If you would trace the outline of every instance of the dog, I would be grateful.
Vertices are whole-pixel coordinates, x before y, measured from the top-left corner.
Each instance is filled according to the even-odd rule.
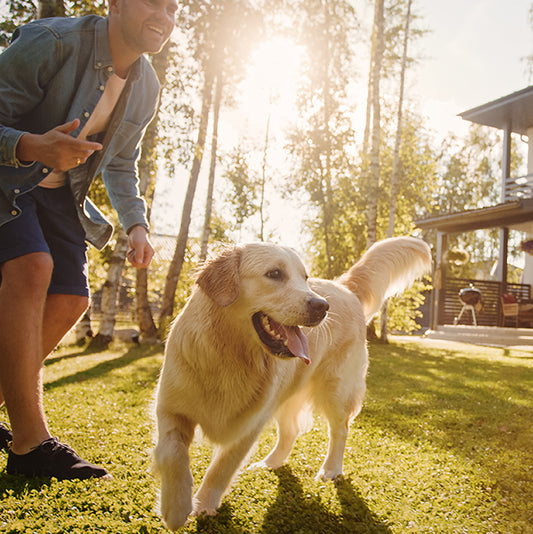
[[[274,469],[280,467],[289,455],[300,429],[299,416],[309,404],[324,413],[329,425],[329,450],[318,475],[323,481],[341,476],[345,444],[350,423],[362,408],[368,362],[366,343],[366,324],[379,309],[386,298],[404,289],[429,269],[431,262],[430,248],[421,240],[409,237],[385,239],[373,245],[354,266],[334,281],[309,279],[302,261],[292,249],[265,243],[254,243],[228,248],[201,268],[190,298],[172,326],[166,344],[164,361],[156,392],[157,441],[153,453],[154,468],[160,479],[160,513],[167,526],[175,531],[186,523],[190,515],[215,514],[223,496],[266,423],[275,415],[278,426],[278,444],[258,466]],[[197,425],[216,447],[211,463],[195,496],[188,452]]]

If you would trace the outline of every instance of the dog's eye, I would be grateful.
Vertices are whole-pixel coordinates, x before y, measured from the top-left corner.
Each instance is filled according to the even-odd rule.
[[[266,277],[275,280],[281,280],[282,278],[282,271],[278,269],[274,269],[272,270],[271,270],[266,273]]]

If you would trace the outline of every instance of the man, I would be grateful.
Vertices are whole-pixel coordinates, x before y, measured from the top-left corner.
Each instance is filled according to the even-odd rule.
[[[35,21],[16,30],[11,44],[0,56],[0,235],[0,401],[5,400],[13,434],[3,424],[0,429],[0,447],[8,448],[7,473],[70,479],[108,476],[107,471],[83,460],[71,449],[50,435],[42,405],[42,361],[83,314],[88,305],[86,240],[100,248],[106,245],[113,229],[86,196],[92,179],[101,172],[109,197],[129,240],[128,260],[136,267],[147,267],[154,252],[149,240],[145,204],[139,195],[136,168],[140,140],[156,109],[159,85],[153,70],[143,54],[159,52],[169,38],[175,22],[176,0],[109,0],[108,18],[91,15],[79,19],[55,18]]]

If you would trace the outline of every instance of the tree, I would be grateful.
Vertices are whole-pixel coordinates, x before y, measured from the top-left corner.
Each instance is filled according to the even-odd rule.
[[[66,11],[65,6],[63,0],[39,0],[38,14],[38,18],[60,17],[64,17],[66,15]]]
[[[199,129],[189,181],[182,213],[181,222],[174,255],[168,271],[159,318],[159,329],[164,328],[167,320],[172,314],[174,307],[174,298],[178,281],[185,257],[193,204],[206,141],[209,115],[213,98],[213,88],[216,82],[220,88],[217,94],[220,103],[223,85],[235,76],[242,64],[234,58],[246,57],[245,51],[250,39],[244,39],[245,35],[254,33],[252,29],[257,21],[256,12],[248,0],[216,1],[183,1],[179,19],[185,27],[191,29],[194,37],[194,55],[203,74],[204,80]],[[216,161],[216,142],[212,151],[212,180],[214,180],[214,172]],[[207,211],[211,210],[212,198],[207,198]],[[214,129],[215,133],[218,123]]]
[[[258,212],[259,207],[257,197],[258,182],[248,162],[247,151],[240,146],[235,148],[230,155],[228,161],[224,174],[224,178],[231,184],[231,188],[226,197],[228,203],[232,210],[233,228],[239,230],[247,219]]]
[[[211,228],[211,222],[213,203],[213,198],[217,158],[218,138],[218,129],[223,86],[223,80],[220,68],[216,78],[216,83],[214,100],[213,123],[211,147],[211,154],[206,203],[203,228],[201,242],[200,261],[204,261],[207,257],[208,245]]]
[[[154,190],[153,183],[156,171],[156,149],[158,137],[160,109],[160,104],[154,118],[147,128],[143,138],[141,154],[138,164],[140,182],[139,187],[140,193],[147,198],[148,218],[150,214]],[[148,268],[136,269],[136,316],[141,340],[151,342],[157,340],[157,329],[153,317],[148,296]],[[160,81],[163,90],[166,84],[167,74],[169,66],[169,56],[173,47],[172,41],[168,41],[163,50],[152,58],[152,64]]]
[[[369,172],[367,188],[367,249],[376,241],[377,229],[377,214],[380,179],[380,155],[381,133],[381,101],[380,86],[382,63],[384,51],[384,0],[375,0],[374,29],[373,34],[371,71],[369,75],[371,82],[371,114],[372,118],[371,141],[369,160]]]
[[[319,2],[302,2],[295,6],[302,21],[299,39],[307,48],[308,64],[298,97],[299,125],[294,127],[289,137],[289,149],[295,163],[294,180],[289,186],[290,191],[305,190],[315,210],[313,220],[308,222],[316,238],[316,247],[323,251],[326,276],[334,276],[333,265],[332,242],[335,238],[331,230],[336,202],[336,192],[339,182],[345,174],[349,173],[353,163],[349,148],[354,145],[354,134],[346,92],[349,77],[353,69],[352,61],[353,55],[350,40],[350,33],[355,27],[355,12],[349,2],[324,0]]]
[[[407,63],[407,54],[409,39],[409,29],[411,21],[411,12],[412,0],[408,0],[405,22],[403,49],[400,71],[400,84],[398,101],[397,122],[394,147],[393,164],[391,180],[391,186],[389,206],[389,217],[386,236],[391,238],[394,233],[394,229],[396,214],[396,205],[398,184],[400,168],[399,166],[400,160],[400,147],[402,136],[402,130],[403,110],[405,86],[405,78]],[[387,342],[387,300],[382,304],[380,324],[381,322],[380,335],[381,341]]]
[[[166,326],[166,322],[172,315],[174,308],[174,299],[179,278],[185,256],[193,203],[206,141],[209,111],[211,107],[213,82],[213,72],[209,66],[204,75],[205,76],[200,117],[200,122],[192,167],[182,211],[181,222],[174,253],[167,275],[163,295],[159,318],[159,330]]]
[[[116,233],[116,243],[110,259],[107,274],[107,278],[102,288],[101,311],[101,315],[98,333],[93,339],[93,343],[103,348],[107,347],[113,338],[116,312],[117,301],[120,284],[120,279],[124,265],[126,253],[128,248],[128,238],[124,230],[120,228]]]

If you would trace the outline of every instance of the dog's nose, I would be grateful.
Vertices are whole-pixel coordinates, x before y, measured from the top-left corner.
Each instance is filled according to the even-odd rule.
[[[311,297],[308,301],[308,310],[314,321],[319,322],[324,318],[329,308],[329,304],[325,299],[316,297]]]

